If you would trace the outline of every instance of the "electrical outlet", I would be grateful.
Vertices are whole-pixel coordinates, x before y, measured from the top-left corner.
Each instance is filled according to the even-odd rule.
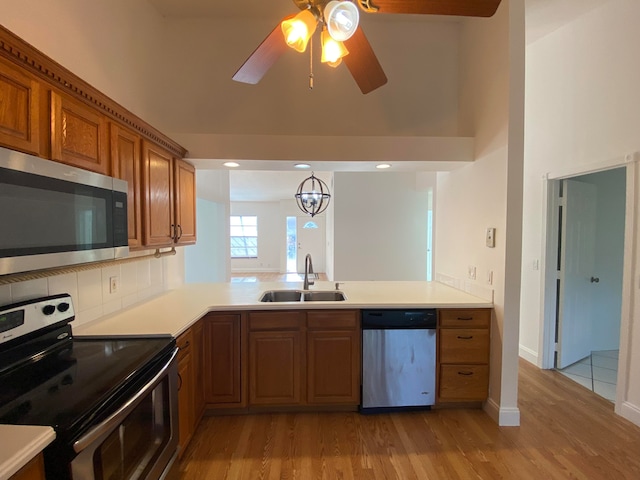
[[[468,269],[468,278],[472,280],[475,280],[476,278],[476,267],[474,266],[469,266]]]
[[[118,276],[114,276],[110,277],[110,287],[109,289],[111,294],[116,293],[118,289],[119,284],[118,280]]]
[[[486,229],[486,246],[490,248],[495,248],[495,231],[496,229],[492,227]]]

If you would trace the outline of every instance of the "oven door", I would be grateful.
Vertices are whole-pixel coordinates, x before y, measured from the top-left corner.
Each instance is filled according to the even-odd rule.
[[[77,454],[71,463],[71,472],[73,480],[148,479],[155,480],[165,478],[177,455],[177,427],[178,423],[177,402],[177,349],[162,369],[138,392],[108,418],[74,443],[73,447]]]

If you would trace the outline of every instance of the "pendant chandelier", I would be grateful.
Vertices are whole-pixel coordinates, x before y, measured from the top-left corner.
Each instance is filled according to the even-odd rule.
[[[329,204],[331,196],[328,187],[325,182],[315,176],[313,172],[311,176],[302,181],[297,190],[295,196],[297,204],[300,210],[312,217],[325,211]]]

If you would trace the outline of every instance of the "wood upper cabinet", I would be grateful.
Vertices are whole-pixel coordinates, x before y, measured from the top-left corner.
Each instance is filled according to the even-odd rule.
[[[39,113],[40,101],[40,83],[34,78],[3,60],[0,60],[0,145],[13,149],[37,155],[40,154],[40,117]]]
[[[174,164],[175,194],[175,222],[177,230],[176,244],[181,245],[196,244],[196,212],[195,169],[192,165],[180,159],[176,159]]]
[[[443,309],[439,311],[438,346],[437,360],[438,368],[438,403],[455,402],[485,401],[488,395],[489,378],[490,334],[491,309]]]
[[[144,246],[169,246],[173,244],[175,234],[173,184],[173,159],[171,154],[149,142],[143,141],[143,148],[143,242]]]
[[[141,176],[142,172],[141,165],[141,140],[139,135],[112,122],[110,129],[111,139],[111,159],[113,176],[128,182],[128,193],[127,197],[128,207],[127,211],[128,217],[128,239],[129,247],[133,249],[142,247],[142,198],[141,194],[142,182]]]
[[[203,374],[205,403],[210,406],[227,408],[232,407],[241,407],[246,406],[246,399],[242,391],[242,380],[241,359],[242,347],[241,328],[242,320],[240,314],[208,314],[203,318],[205,343],[204,358],[204,369]]]
[[[307,400],[309,404],[325,404],[358,405],[360,401],[360,370],[361,360],[359,311],[308,311],[307,316]]]
[[[57,161],[106,175],[111,173],[108,144],[108,123],[106,117],[98,111],[61,93],[51,90],[51,159]]]
[[[174,159],[170,153],[151,143],[144,141],[143,146],[143,156],[142,160],[143,172],[143,245],[153,247],[193,244],[196,240],[195,199],[195,169],[188,163],[180,159]]]

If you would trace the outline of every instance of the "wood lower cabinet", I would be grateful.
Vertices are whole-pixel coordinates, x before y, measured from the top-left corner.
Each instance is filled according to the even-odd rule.
[[[243,390],[242,357],[242,314],[206,314],[202,321],[204,325],[204,366],[203,370],[204,388],[204,401],[208,407],[217,408],[240,408],[246,406],[246,394]]]
[[[17,472],[8,479],[10,480],[45,480],[44,459],[43,454],[41,453],[35,457],[31,460],[23,467]]]
[[[302,376],[304,361],[302,354],[302,341],[305,318],[305,312],[289,311],[278,311],[274,312],[254,312],[249,314],[249,404],[258,406],[293,405],[299,405],[303,402],[302,393]]]
[[[40,155],[40,96],[41,92],[40,83],[33,77],[7,62],[0,60],[0,145],[8,148],[22,151],[36,155]]]
[[[51,95],[51,159],[74,166],[106,175],[110,175],[111,171],[108,144],[108,123],[106,117],[98,111],[63,94],[52,90]]]
[[[142,187],[141,150],[141,141],[140,136],[112,122],[110,131],[111,137],[111,159],[113,176],[128,182],[127,200],[128,204],[128,244],[131,249],[142,247],[142,200],[141,191]]]
[[[491,309],[444,309],[439,311],[438,348],[437,360],[438,368],[438,403],[484,401],[488,397],[489,375]]]
[[[198,322],[175,340],[179,349],[178,358],[178,383],[179,451],[179,457],[182,456],[201,418],[204,408],[202,388],[202,338],[202,323]]]
[[[358,311],[308,311],[307,316],[307,398],[308,404],[327,405],[333,404],[352,405],[358,405],[360,401],[361,338],[360,329],[360,316]]]
[[[296,311],[250,312],[249,320],[249,406],[291,406],[295,407],[314,406],[357,406],[360,402],[360,319],[358,310],[333,310],[313,311]]]

